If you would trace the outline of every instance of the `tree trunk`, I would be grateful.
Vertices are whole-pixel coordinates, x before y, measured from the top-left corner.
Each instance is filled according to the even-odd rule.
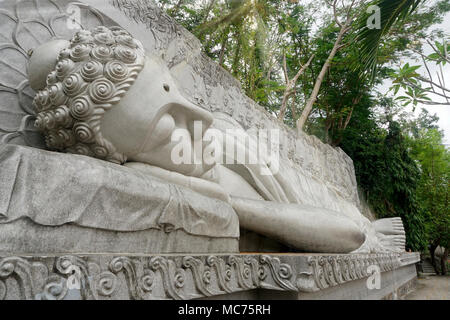
[[[436,249],[438,246],[438,244],[434,244],[434,242],[430,247],[431,263],[433,267],[434,268],[436,273],[439,274],[439,269],[438,271],[436,263],[435,258],[435,253]]]
[[[296,93],[295,87],[299,77],[300,77],[309,66],[311,63],[315,55],[312,55],[305,65],[301,66],[300,70],[297,73],[291,80],[289,79],[286,60],[286,56],[284,54],[283,63],[283,68],[286,85],[285,92],[284,90],[283,98],[278,117],[281,121],[285,121],[284,120],[285,113],[287,109],[287,104],[290,97]]]
[[[175,6],[171,11],[172,16],[173,15],[177,14],[181,6],[184,2],[186,0],[179,0]]]
[[[312,108],[317,99],[322,83],[327,72],[332,62],[332,61],[340,47],[342,39],[348,28],[348,24],[345,24],[341,29],[335,42],[333,48],[324,64],[318,77],[316,80],[314,88],[300,117],[297,122],[297,128],[299,132],[303,131],[304,126],[312,110]]]
[[[219,65],[222,66],[224,61],[225,51],[228,39],[228,35],[227,33],[223,40],[221,44],[221,48],[219,58]]]
[[[296,95],[294,92],[291,105],[292,118],[295,120],[297,116],[296,115],[295,104],[296,106]]]
[[[330,129],[332,125],[333,119],[331,119],[329,114],[330,113],[326,112],[325,129],[325,142],[328,144],[330,140],[329,133]]]
[[[239,26],[238,29],[235,34],[235,38],[237,43],[236,45],[235,54],[233,59],[232,70],[232,74],[236,76],[238,73],[240,56],[241,52],[242,41],[241,40],[241,26]]]
[[[289,87],[289,90],[286,90],[283,95],[283,98],[281,106],[279,116],[278,114],[278,119],[280,119],[282,121],[284,121],[285,114],[287,109],[287,105],[289,97],[293,94],[293,92]]]
[[[447,273],[447,268],[446,263],[448,258],[448,254],[449,252],[448,248],[445,248],[443,255],[441,257],[441,273],[444,277]]]

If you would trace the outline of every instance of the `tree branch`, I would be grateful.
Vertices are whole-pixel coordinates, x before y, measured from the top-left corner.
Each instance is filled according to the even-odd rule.
[[[450,57],[446,56],[443,56],[439,50],[427,39],[426,42],[427,40],[427,42],[432,48],[441,58],[449,63],[450,63]],[[444,42],[444,46],[446,47],[447,46],[446,42]]]
[[[426,105],[430,105],[434,106],[439,105],[446,105],[446,106],[450,105],[450,103],[447,102],[447,103],[440,102],[434,101],[421,100],[417,99],[416,101],[419,103],[425,104]]]
[[[287,68],[286,56],[284,53],[283,58],[283,68],[285,80],[285,83],[288,84],[289,82],[289,80]]]
[[[287,66],[286,61],[286,57],[284,54],[283,64],[283,68],[285,76],[286,83],[286,87],[283,96],[282,105],[281,103],[280,111],[277,118],[283,121],[285,116],[285,113],[287,109],[287,104],[289,99],[292,95],[296,93],[296,89],[295,87],[299,77],[300,77],[309,66],[315,56],[316,55],[312,55],[305,65],[303,65],[291,81],[288,77]]]
[[[314,58],[315,56],[315,54],[313,54],[310,58],[305,65],[303,65],[299,71],[297,73],[293,79],[294,85],[298,80],[298,79],[304,72],[309,66]]]

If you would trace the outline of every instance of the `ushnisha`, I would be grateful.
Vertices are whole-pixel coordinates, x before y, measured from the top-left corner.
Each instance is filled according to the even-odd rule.
[[[95,157],[122,164],[126,162],[126,155],[117,151],[113,144],[103,137],[100,127],[102,117],[106,112],[119,102],[133,84],[145,65],[145,54],[142,45],[138,40],[134,39],[124,29],[116,28],[109,29],[101,26],[91,31],[81,31],[76,34],[67,47],[60,51],[57,58],[56,68],[48,74],[45,87],[37,93],[34,102],[37,112],[36,127],[43,131],[46,143],[49,149]],[[56,43],[63,43],[66,41],[58,41]]]

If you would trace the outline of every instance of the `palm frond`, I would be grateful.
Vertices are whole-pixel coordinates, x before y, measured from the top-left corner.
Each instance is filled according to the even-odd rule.
[[[380,28],[368,28],[368,21],[373,13],[364,12],[364,14],[360,17],[357,28],[357,35],[355,44],[358,48],[360,53],[360,62],[362,66],[361,73],[362,77],[368,77],[372,80],[374,80],[376,74],[379,49],[383,36],[386,35],[393,26],[400,23],[418,7],[418,5],[425,0],[376,0],[368,4],[378,6],[380,9]]]

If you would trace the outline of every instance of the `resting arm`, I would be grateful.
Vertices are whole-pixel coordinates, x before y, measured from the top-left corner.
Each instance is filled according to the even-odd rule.
[[[297,204],[285,204],[268,201],[254,200],[235,197],[232,197],[231,203],[239,217],[240,226],[244,228],[261,234],[277,240],[297,249],[310,252],[325,253],[349,253],[359,248],[364,242],[365,236],[358,226],[351,220],[341,216],[330,210]]]

